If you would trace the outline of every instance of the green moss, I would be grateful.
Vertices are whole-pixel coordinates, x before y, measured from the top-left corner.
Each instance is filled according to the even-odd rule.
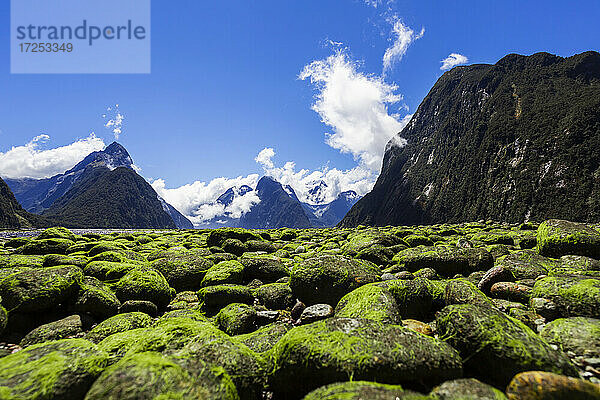
[[[560,349],[566,352],[571,351],[578,355],[591,354],[592,357],[600,357],[600,320],[592,318],[580,317],[572,317],[570,318],[563,318],[555,320],[547,324],[540,333],[540,336],[546,341],[551,344],[557,345]]]
[[[258,353],[262,353],[271,349],[283,335],[284,335],[294,326],[289,323],[285,322],[276,322],[260,328],[253,332],[235,336],[235,339],[246,345],[252,350]]]
[[[412,399],[416,400],[421,399],[425,400],[430,399],[428,396],[406,391],[399,385],[388,385],[374,382],[360,381],[354,381],[352,382],[344,382],[331,384],[317,389],[306,395],[302,400],[347,400],[360,399],[379,400],[402,399]]]
[[[72,232],[67,229],[63,227],[55,227],[44,230],[36,239],[48,239],[52,238],[67,239],[72,241],[76,241],[76,236]]]
[[[200,286],[208,270],[213,266],[213,262],[204,257],[208,254],[202,249],[198,249],[188,250],[184,248],[183,251],[173,252],[153,261],[150,266],[163,274],[170,286],[178,290],[197,290]]]
[[[85,338],[95,343],[99,343],[107,337],[118,333],[140,328],[146,328],[151,326],[153,321],[151,317],[144,313],[138,312],[132,312],[115,315],[101,322],[92,329],[86,334]]]
[[[295,303],[291,288],[288,283],[271,283],[269,284],[262,285],[254,291],[254,295],[259,303],[272,310],[285,310],[291,308]]]
[[[104,352],[97,349],[95,345],[83,339],[66,339],[57,341],[43,343],[31,346],[26,349],[10,355],[0,358],[0,395],[3,399],[12,400],[18,400],[27,398],[38,399],[71,398],[83,398],[88,389],[96,378],[103,371],[107,364],[108,355]]]
[[[160,399],[214,399],[234,400],[239,399],[234,384],[222,368],[212,366],[200,360],[196,361],[203,366],[192,371],[179,365],[174,361],[156,352],[144,352],[126,357],[108,368],[98,379],[90,389],[86,397],[87,400],[101,399],[130,400],[145,398]]]
[[[199,301],[203,303],[205,308],[209,310],[217,310],[231,303],[239,303],[252,304],[254,299],[252,292],[248,287],[239,285],[219,285],[215,286],[211,286],[200,289],[197,293]]]
[[[375,284],[369,284],[356,289],[343,297],[338,303],[335,309],[335,313],[336,317],[358,318],[363,318],[385,323],[397,324],[401,324],[401,316],[396,301],[390,291]]]
[[[171,288],[162,274],[154,269],[146,268],[140,268],[129,271],[114,285],[115,293],[122,302],[129,300],[145,300],[153,302],[157,307],[162,308],[166,307],[169,303],[176,292]]]
[[[573,316],[582,316],[596,318],[600,318],[600,280],[596,279],[583,279],[580,277],[548,277],[536,281],[531,294],[531,299],[538,298],[542,298],[552,300],[557,306],[560,316],[566,317]]]
[[[87,264],[84,269],[85,274],[96,278],[102,281],[110,281],[120,279],[128,272],[141,267],[141,264],[129,263],[125,263],[105,261],[94,261]]]
[[[419,278],[412,280],[391,280],[376,284],[387,289],[392,295],[397,305],[399,313],[402,318],[428,319],[433,310],[433,297],[430,290],[430,281],[423,278]]]
[[[242,264],[234,260],[229,261],[223,261],[212,267],[207,270],[203,280],[202,281],[201,286],[205,287],[208,286],[212,286],[222,284],[241,284],[243,279],[244,267]]]
[[[38,268],[43,267],[44,257],[33,255],[16,255],[0,255],[0,269],[11,268],[25,267],[30,268]]]
[[[578,255],[591,257],[596,259],[600,258],[600,234],[595,230],[585,225],[561,220],[548,220],[540,224],[537,233],[537,249],[540,254],[545,256],[557,258],[566,255]]]

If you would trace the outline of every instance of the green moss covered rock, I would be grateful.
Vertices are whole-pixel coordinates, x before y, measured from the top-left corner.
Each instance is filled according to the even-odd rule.
[[[274,366],[270,379],[273,390],[286,398],[299,398],[311,390],[330,383],[349,380],[376,380],[382,383],[397,384],[420,381],[434,384],[462,376],[462,364],[458,353],[448,345],[436,339],[430,338],[398,325],[390,325],[364,319],[338,318],[329,319],[294,328],[284,335],[270,352],[273,358]]]
[[[472,304],[485,307],[492,307],[493,305],[492,301],[472,283],[466,279],[462,278],[456,279],[448,280],[445,286],[444,297],[444,301],[445,305],[458,304]]]
[[[381,287],[376,284],[369,284],[360,287],[347,294],[340,300],[335,308],[335,316],[347,318],[361,318],[373,320],[384,323],[395,324],[401,324],[401,315],[395,299],[388,289]]]
[[[67,301],[77,294],[83,279],[83,272],[75,266],[61,266],[47,268],[26,270],[12,274],[0,281],[0,295],[3,300],[3,304],[9,312],[38,312],[51,309],[59,304]]]
[[[334,306],[344,295],[365,284],[379,280],[381,272],[375,265],[367,261],[349,259],[341,256],[331,255],[323,255],[305,260],[293,268],[290,281],[290,285],[295,296],[307,304],[325,303]]]
[[[259,286],[256,290],[255,288],[254,295],[259,303],[272,310],[283,310],[291,308],[295,304],[295,300],[290,285],[286,283],[271,283]]]
[[[441,400],[507,400],[506,395],[501,391],[474,378],[468,378],[464,379],[459,379],[448,381],[436,387],[431,391],[430,395],[432,399]]]
[[[199,301],[203,303],[205,308],[212,310],[217,310],[231,303],[239,303],[252,304],[254,300],[254,297],[250,288],[240,285],[219,285],[215,286],[211,286],[200,289],[197,293]]]
[[[43,267],[51,267],[63,265],[74,265],[80,268],[84,268],[88,260],[84,257],[76,257],[64,255],[53,254],[49,254],[44,257],[43,262]]]
[[[21,255],[13,254],[11,255],[0,255],[0,269],[15,268],[38,268],[43,267],[44,257],[33,255]]]
[[[80,286],[79,292],[70,307],[70,309],[76,312],[89,314],[100,319],[104,319],[114,315],[117,313],[121,304],[114,292],[104,283],[93,277],[85,276]]]
[[[75,244],[72,240],[64,239],[52,238],[54,239],[36,239],[29,242],[23,246],[19,248],[19,253],[26,255],[35,255],[58,254],[66,254],[68,248]]]
[[[562,352],[554,350],[535,333],[521,322],[496,310],[471,304],[449,305],[437,314],[436,318],[437,332],[440,338],[459,350],[464,361],[466,370],[483,381],[502,387],[506,385],[514,375],[520,372],[530,370],[544,370],[577,377],[577,372],[569,360]]]
[[[150,301],[155,304],[160,308],[166,307],[174,296],[175,292],[169,285],[163,275],[159,272],[153,269],[147,268],[141,268],[132,270],[123,276],[114,286],[115,292],[120,301],[135,300],[143,300]]]
[[[197,368],[192,371],[181,366],[172,360],[157,352],[145,352],[128,356],[105,370],[92,386],[86,396],[86,400],[104,399],[125,400],[152,399],[187,399],[191,400],[200,399],[215,399],[234,400],[239,399],[234,385],[230,378],[223,369],[206,363],[201,360],[195,360],[204,368]]]
[[[443,276],[450,277],[459,274],[467,275],[475,271],[485,271],[492,267],[494,262],[492,255],[487,250],[480,248],[462,248],[450,246],[441,246],[437,247],[427,246],[421,246],[419,247],[406,249],[396,254],[393,259],[394,263],[402,265],[409,271],[413,272],[423,268],[432,268],[439,274]]]
[[[129,313],[122,313],[109,318],[101,322],[93,328],[86,334],[85,338],[95,343],[99,343],[106,338],[114,334],[140,328],[146,328],[151,326],[153,322],[152,318],[147,314],[139,312],[133,312]]]
[[[536,281],[531,294],[531,302],[533,306],[534,299],[544,299],[553,302],[556,306],[556,311],[560,317],[582,316],[596,318],[600,318],[600,279],[585,279],[585,277],[548,277]]]
[[[258,279],[264,282],[274,282],[281,278],[289,276],[290,272],[283,262],[278,257],[272,256],[267,256],[249,257],[243,256],[239,261],[244,265],[244,278],[247,282],[253,279]]]
[[[243,282],[244,266],[239,262],[235,260],[229,261],[222,261],[208,269],[201,283],[202,287],[224,284],[240,284]]]
[[[434,299],[431,288],[431,281],[424,278],[418,278],[411,280],[391,280],[375,284],[381,287],[386,288],[392,295],[396,303],[401,318],[412,318],[419,319],[428,318],[434,310]]]
[[[570,351],[578,355],[582,355],[586,354],[595,357],[600,357],[600,319],[581,317],[572,317],[570,318],[563,318],[555,320],[547,324],[540,333],[541,338],[547,342],[555,345],[565,352]]]
[[[235,336],[235,339],[244,344],[253,351],[259,353],[265,352],[271,349],[293,326],[291,323],[285,322],[276,322],[262,327],[252,332],[245,334]]]
[[[243,303],[233,303],[222,308],[216,316],[215,321],[216,325],[227,334],[232,336],[247,333],[252,331],[256,328],[255,321],[256,323],[257,314],[256,310],[251,306]]]
[[[72,241],[76,241],[76,236],[69,230],[63,227],[55,227],[44,230],[40,235],[38,235],[37,239],[53,239],[51,238],[67,239]]]
[[[101,281],[110,281],[119,279],[129,272],[142,266],[139,264],[104,261],[94,261],[89,263],[85,266],[84,271],[85,275],[99,279]]]
[[[586,225],[562,220],[553,219],[543,222],[539,227],[537,233],[537,249],[540,254],[549,257],[558,258],[565,255],[575,255],[586,256],[598,259],[600,258],[600,233],[594,229]]]
[[[179,291],[184,290],[195,290],[199,289],[207,271],[213,266],[213,263],[205,258],[198,252],[194,250],[187,250],[177,254],[156,260],[151,263],[151,267],[162,273],[171,287]]]
[[[30,346],[38,343],[42,343],[48,341],[63,339],[78,334],[82,332],[82,322],[79,315],[73,315],[66,318],[46,324],[40,326],[27,334],[21,341],[20,346],[25,347]]]
[[[101,351],[92,343],[83,339],[66,339],[62,340],[36,344],[16,353],[0,358],[0,398],[8,400],[35,399],[71,399],[76,400],[83,399],[90,386],[106,367],[108,356],[105,352]]]

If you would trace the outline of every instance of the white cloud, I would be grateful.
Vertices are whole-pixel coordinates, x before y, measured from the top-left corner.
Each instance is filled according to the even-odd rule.
[[[103,150],[106,146],[101,138],[96,137],[92,132],[87,138],[81,139],[71,144],[64,146],[45,150],[40,148],[40,145],[50,140],[50,136],[43,134],[35,137],[28,143],[22,146],[13,147],[4,153],[0,152],[0,175],[4,178],[47,178],[66,171],[74,166],[86,156],[92,152]]]
[[[409,46],[415,41],[423,37],[425,30],[423,27],[418,34],[406,25],[396,16],[394,16],[389,21],[393,23],[392,30],[392,45],[386,49],[383,58],[383,70],[384,74],[392,68],[394,64],[400,61],[406,53]]]
[[[448,57],[441,61],[442,65],[439,70],[448,70],[458,65],[462,65],[468,63],[469,59],[465,56],[457,53],[451,53]]]
[[[263,166],[263,167],[268,168],[273,168],[274,166],[272,159],[274,157],[275,153],[273,149],[274,148],[264,148],[264,149],[260,151],[258,155],[255,157],[255,161]]]
[[[367,4],[367,5],[375,8],[379,7],[382,3],[382,0],[364,0],[365,4]]]
[[[115,140],[119,140],[120,136],[122,133],[122,128],[124,117],[124,115],[120,112],[118,104],[107,108],[107,113],[102,116],[107,119],[104,126],[112,132],[114,136]]]
[[[405,126],[407,121],[396,114],[389,114],[388,106],[398,103],[403,99],[397,92],[398,86],[385,82],[382,77],[364,74],[358,71],[357,65],[343,51],[339,50],[324,60],[318,60],[306,65],[298,78],[302,80],[309,79],[317,90],[316,100],[311,108],[320,115],[322,122],[333,128],[333,134],[327,134],[326,143],[342,152],[352,154],[362,167],[378,172],[380,168],[386,143]]]
[[[213,179],[209,182],[198,181],[176,188],[168,189],[163,179],[154,180],[151,184],[157,193],[169,203],[191,220],[194,225],[198,227],[203,223],[215,217],[224,215],[229,212],[231,217],[238,218],[243,213],[248,211],[252,205],[258,203],[259,199],[254,192],[250,192],[235,201],[227,208],[220,204],[215,203],[218,197],[231,187],[239,187],[246,184],[254,189],[259,178],[258,174],[252,174],[245,177],[240,176],[232,179],[222,177]]]

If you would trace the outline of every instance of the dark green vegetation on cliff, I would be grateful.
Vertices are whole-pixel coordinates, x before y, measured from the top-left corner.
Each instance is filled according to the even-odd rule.
[[[342,229],[262,230],[231,229],[159,232],[145,231],[75,234],[64,228],[50,228],[36,237],[0,240],[0,342],[20,344],[12,354],[2,347],[0,355],[0,399],[38,398],[101,399],[335,399],[546,399],[565,398],[600,399],[600,349],[593,343],[600,343],[600,227],[550,219],[540,224],[469,223],[423,226]]]
[[[7,184],[0,177],[0,228],[26,228],[43,226],[48,223],[42,217],[26,212],[17,201]]]
[[[600,53],[587,52],[567,58],[541,53],[530,56],[508,55],[494,65],[475,65],[454,68],[439,79],[421,104],[408,125],[399,135],[408,141],[404,148],[387,145],[381,173],[373,190],[357,203],[341,222],[341,226],[372,225],[423,224],[490,219],[512,222],[561,218],[577,221],[600,221],[600,82]]]

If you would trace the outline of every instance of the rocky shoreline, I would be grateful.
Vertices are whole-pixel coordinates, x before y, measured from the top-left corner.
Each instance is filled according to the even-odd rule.
[[[508,224],[485,222],[423,226],[256,230],[232,229],[206,230],[64,230],[0,231],[0,399],[308,399],[600,399],[600,225],[549,220],[542,223]]]

